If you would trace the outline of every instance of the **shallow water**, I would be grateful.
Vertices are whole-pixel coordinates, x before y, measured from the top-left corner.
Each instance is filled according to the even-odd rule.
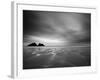
[[[50,68],[65,67],[73,67],[86,66],[90,66],[91,64],[91,59],[90,46],[80,46],[74,47],[76,46],[62,47],[30,47],[26,46],[28,47],[23,47],[23,69],[31,69],[46,68]]]

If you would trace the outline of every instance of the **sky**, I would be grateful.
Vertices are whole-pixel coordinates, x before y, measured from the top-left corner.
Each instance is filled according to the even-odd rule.
[[[72,43],[90,43],[91,24],[91,14],[87,13],[83,13],[67,12],[60,12],[44,11],[35,11],[27,10],[23,10],[23,40],[25,45],[27,45],[33,42],[40,43],[42,43],[46,45],[47,46],[63,46],[68,45]]]

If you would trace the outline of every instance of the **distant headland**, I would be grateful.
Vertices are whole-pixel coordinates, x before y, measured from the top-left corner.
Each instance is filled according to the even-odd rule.
[[[45,46],[45,45],[41,43],[37,44],[35,42],[28,45],[29,46]]]

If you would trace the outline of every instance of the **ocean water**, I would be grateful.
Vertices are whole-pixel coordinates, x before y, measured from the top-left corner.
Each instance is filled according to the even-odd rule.
[[[23,69],[33,69],[48,68],[55,68],[62,67],[60,68],[65,67],[74,67],[87,66],[91,66],[91,52],[90,48],[91,50],[90,46],[76,46],[60,47],[34,47],[24,46],[23,49]]]

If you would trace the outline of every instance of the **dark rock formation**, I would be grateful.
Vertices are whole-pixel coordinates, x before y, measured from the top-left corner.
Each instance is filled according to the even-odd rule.
[[[36,43],[32,43],[27,46],[46,46],[44,44],[40,43],[37,45]]]
[[[27,46],[37,46],[37,44],[36,43],[32,43]]]
[[[38,46],[46,46],[43,44],[39,43]]]

